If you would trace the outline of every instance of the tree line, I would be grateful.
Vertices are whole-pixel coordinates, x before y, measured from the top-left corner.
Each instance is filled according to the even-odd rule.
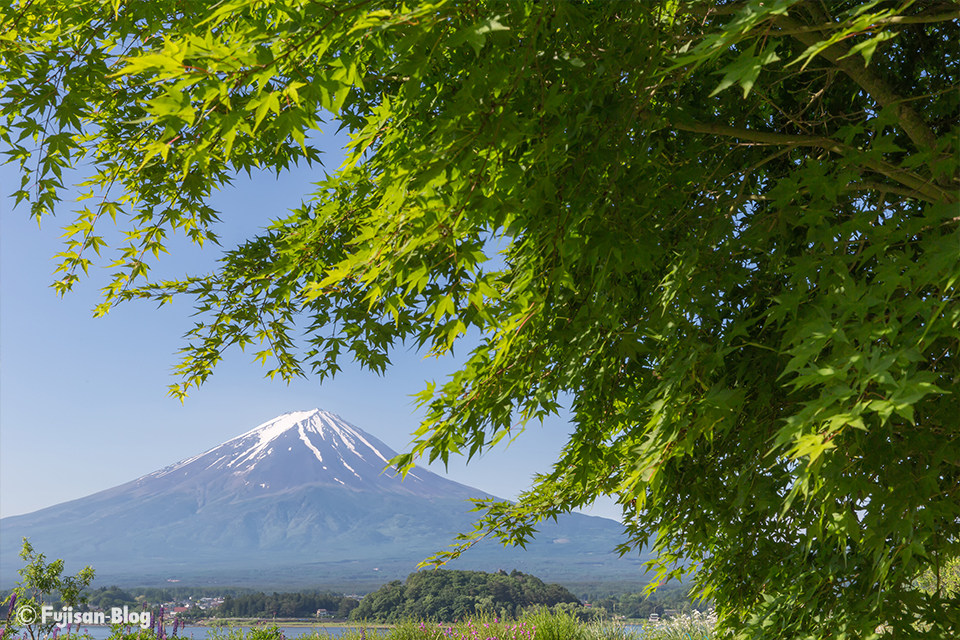
[[[346,619],[359,603],[357,599],[332,592],[274,593],[268,596],[262,592],[235,596],[226,596],[223,603],[216,609],[215,616],[219,618],[310,618],[317,617],[319,610],[325,610],[330,616]]]
[[[540,579],[517,571],[492,573],[442,570],[412,574],[404,584],[394,581],[361,599],[332,592],[315,590],[267,594],[243,588],[203,587],[180,587],[169,589],[146,587],[123,588],[113,585],[89,591],[80,609],[108,610],[114,607],[149,608],[157,613],[161,603],[195,598],[224,596],[224,601],[218,608],[203,610],[196,606],[178,615],[182,618],[315,618],[321,609],[332,618],[392,622],[409,618],[428,620],[450,621],[483,612],[502,617],[516,617],[529,607],[544,607],[574,615],[583,620],[613,618],[644,619],[655,613],[662,616],[670,610],[686,613],[695,609],[705,611],[709,604],[692,602],[685,585],[662,586],[652,596],[640,591],[627,591],[628,585],[610,583],[601,594],[599,586],[579,598],[562,585],[545,583]],[[45,600],[59,607],[60,599],[53,595]],[[0,593],[0,600],[4,599],[9,589]]]
[[[599,610],[602,617],[621,617],[629,619],[648,619],[652,613],[663,616],[670,611],[676,611],[682,613],[689,613],[695,610],[705,612],[711,607],[710,603],[691,600],[689,592],[689,585],[677,585],[661,587],[653,594],[648,594],[642,591],[623,593],[618,596],[613,595],[591,601],[595,610]]]
[[[515,570],[508,574],[502,570],[495,573],[455,570],[436,570],[410,574],[404,583],[392,581],[364,598],[352,615],[353,620],[392,622],[410,618],[425,620],[450,621],[481,613],[507,617],[519,615],[523,609],[533,606],[552,607],[561,603],[579,604],[579,599],[562,585],[545,583],[538,578]]]
[[[166,588],[148,587],[128,587],[122,588],[115,585],[107,587],[101,587],[91,591],[88,596],[90,604],[102,607],[112,601],[118,602],[121,606],[133,602],[138,604],[142,602],[151,603],[160,603],[208,597],[217,597],[234,596],[253,593],[253,589],[240,587],[196,587],[182,586]]]

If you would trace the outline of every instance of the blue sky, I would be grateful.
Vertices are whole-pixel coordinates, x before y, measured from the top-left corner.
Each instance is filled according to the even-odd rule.
[[[0,517],[26,513],[121,484],[217,445],[284,412],[318,407],[336,413],[401,452],[419,423],[411,397],[429,380],[438,380],[455,368],[455,360],[426,360],[416,352],[397,352],[392,367],[383,378],[353,366],[323,386],[314,378],[288,384],[263,378],[266,370],[241,351],[231,351],[210,380],[182,404],[166,395],[183,335],[193,323],[189,298],[158,309],[154,303],[135,301],[116,308],[105,318],[93,319],[91,313],[109,271],[96,268],[63,299],[52,291],[54,256],[60,249],[60,228],[69,221],[72,202],[65,198],[56,218],[47,219],[39,230],[24,205],[14,210],[10,193],[20,185],[15,167],[0,166],[0,395]],[[172,238],[172,252],[155,265],[154,275],[172,277],[211,270],[222,249],[229,249],[308,196],[311,183],[321,178],[323,167],[303,168],[281,176],[239,177],[235,186],[214,199],[224,222],[218,228],[223,247],[195,248],[181,238]],[[565,420],[559,417],[542,426],[534,425],[509,447],[494,450],[467,465],[454,461],[447,476],[504,498],[514,498],[534,473],[549,470],[570,430]],[[326,151],[323,168],[331,172],[339,165],[344,138],[326,134],[320,140]],[[596,506],[589,514],[617,518],[620,510],[611,502]]]

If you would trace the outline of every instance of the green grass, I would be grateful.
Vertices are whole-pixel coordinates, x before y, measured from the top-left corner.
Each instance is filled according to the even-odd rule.
[[[524,615],[518,620],[503,620],[482,616],[455,623],[433,623],[406,621],[388,629],[357,628],[341,636],[342,640],[712,640],[716,637],[714,633],[714,618],[696,613],[691,616],[681,616],[662,621],[637,625],[631,624],[629,629],[620,623],[600,622],[583,623],[569,613],[538,610]],[[316,640],[324,639],[321,634]],[[260,638],[247,640],[266,640]]]
[[[600,622],[582,622],[569,612],[540,609],[525,614],[518,620],[503,620],[492,616],[480,615],[453,623],[442,623],[407,620],[388,627],[358,624],[338,637],[342,640],[714,640],[714,618],[696,613],[692,616],[682,616],[658,622],[633,625],[628,629],[622,623]],[[208,640],[287,640],[279,627],[272,626],[248,629],[223,627],[209,630]],[[109,640],[158,640],[154,630],[123,631],[119,629]],[[297,640],[330,640],[333,636],[321,630],[302,637]],[[60,634],[57,640],[89,640],[85,634]],[[21,632],[4,636],[0,640],[31,640]],[[165,640],[174,640],[168,634]]]

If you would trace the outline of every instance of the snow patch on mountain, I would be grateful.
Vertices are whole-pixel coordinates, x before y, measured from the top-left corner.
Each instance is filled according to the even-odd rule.
[[[177,487],[193,491],[242,492],[253,488],[278,494],[313,485],[344,487],[354,491],[372,491],[426,496],[467,498],[476,492],[424,469],[416,468],[403,477],[388,462],[397,454],[378,439],[330,412],[314,409],[286,413],[270,420],[201,454],[190,457],[134,481],[142,495],[167,492]],[[232,500],[240,498],[239,494],[225,499]]]
[[[305,432],[304,426],[302,423],[298,425],[298,431],[300,440],[304,442],[309,449],[313,452],[318,460],[322,463],[323,459],[321,452],[314,446],[307,436]]]

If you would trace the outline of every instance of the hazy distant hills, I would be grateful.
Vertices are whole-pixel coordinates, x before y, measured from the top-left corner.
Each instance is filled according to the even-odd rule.
[[[372,585],[407,576],[419,561],[450,544],[453,534],[471,529],[468,499],[484,493],[418,468],[402,479],[382,469],[396,453],[377,439],[329,412],[314,410],[285,414],[206,452],[114,488],[26,515],[0,519],[0,585],[7,587],[18,579],[20,539],[24,536],[49,559],[64,558],[71,573],[88,564],[97,570],[98,584],[150,584],[178,580],[186,584],[226,584],[260,586]],[[572,515],[543,527],[537,541],[526,552],[489,543],[480,545],[450,568],[491,570],[516,568],[549,580],[641,579],[640,558],[620,559],[613,551],[623,527],[610,519]]]

